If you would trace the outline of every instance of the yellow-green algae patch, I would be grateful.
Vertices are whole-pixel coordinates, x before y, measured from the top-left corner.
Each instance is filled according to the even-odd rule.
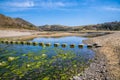
[[[83,58],[70,51],[66,51],[58,49],[55,49],[56,55],[54,55],[51,57],[50,58],[48,54],[45,53],[48,51],[44,50],[40,51],[42,52],[36,53],[31,52],[22,54],[18,56],[15,56],[15,53],[7,54],[8,55],[2,54],[1,53],[0,60],[0,73],[1,79],[7,79],[5,80],[12,79],[17,79],[24,80],[29,79],[36,80],[67,80],[80,73],[88,66]],[[8,53],[10,52],[5,52]]]

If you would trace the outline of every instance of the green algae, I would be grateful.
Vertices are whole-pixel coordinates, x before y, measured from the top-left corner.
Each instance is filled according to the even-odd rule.
[[[5,51],[5,54],[1,54],[0,57],[0,78],[3,79],[9,80],[10,79],[18,79],[25,80],[29,78],[32,80],[67,80],[80,73],[88,66],[85,61],[83,57],[77,55],[73,52],[69,51],[65,51],[60,49],[55,48],[54,50],[56,54],[51,57],[47,56],[49,55],[45,53],[48,52],[44,49],[41,51],[37,53],[35,53],[31,52],[22,54],[18,56],[15,55],[15,52],[13,52]]]

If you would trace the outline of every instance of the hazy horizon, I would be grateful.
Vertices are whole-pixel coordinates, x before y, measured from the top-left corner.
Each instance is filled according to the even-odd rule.
[[[0,1],[0,13],[11,17],[19,17],[24,19],[38,26],[45,25],[47,24],[50,25],[58,24],[68,26],[80,26],[87,25],[98,24],[106,22],[120,21],[120,0],[21,0],[2,0],[4,1]]]

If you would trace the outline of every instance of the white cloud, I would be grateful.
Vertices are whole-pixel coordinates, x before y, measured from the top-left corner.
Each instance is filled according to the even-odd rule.
[[[25,1],[22,1],[22,2],[18,0],[19,1],[13,1],[9,2],[11,1],[0,3],[1,8],[0,6],[0,10],[1,9],[5,11],[15,12],[16,11],[21,11],[28,10],[34,8],[35,4],[34,2],[29,0]]]
[[[37,3],[37,7],[38,6],[42,8],[63,8],[67,7],[74,6],[77,4],[75,3],[66,2],[56,1],[47,1],[45,2],[41,2]]]
[[[42,2],[38,5],[40,5],[40,7],[47,8],[60,7],[64,7],[66,5],[64,3],[60,2]]]
[[[24,8],[33,7],[34,6],[34,2],[30,1],[25,1],[27,2],[9,2],[5,4],[8,6],[13,7],[17,7]]]
[[[74,2],[63,1],[61,0],[57,1],[49,0],[46,1],[42,0],[27,0],[23,1],[17,0],[19,1],[13,0],[14,1],[9,2],[11,1],[0,3],[0,7],[1,5],[0,9],[10,11],[20,11],[32,9],[44,9],[44,10],[46,9],[51,10],[53,9],[58,10],[56,9],[61,10],[65,10],[70,9],[70,7],[78,5],[78,3]]]
[[[104,10],[113,11],[120,11],[120,7],[103,7]]]

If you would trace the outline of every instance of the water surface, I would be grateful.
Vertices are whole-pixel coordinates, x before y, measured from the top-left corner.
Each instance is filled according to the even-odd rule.
[[[3,79],[24,79],[28,79],[32,80],[33,79],[48,80],[52,80],[56,79],[61,80],[61,79],[65,80],[82,72],[84,68],[88,66],[89,64],[90,58],[91,60],[94,56],[94,52],[86,47],[86,45],[85,44],[84,48],[78,48],[77,44],[82,44],[82,41],[88,38],[77,37],[75,36],[68,36],[68,37],[50,38],[34,38],[33,40],[29,40],[33,42],[38,42],[51,43],[52,45],[52,46],[47,47],[43,47],[38,45],[36,46],[28,45],[24,45],[18,44],[20,45],[12,44],[14,45],[8,44],[0,44],[0,78]],[[61,46],[55,48],[53,45],[53,44],[56,43],[60,43],[60,44],[64,43],[68,44],[66,48],[62,48]],[[76,45],[75,48],[70,48],[69,46],[70,44],[74,44]]]

